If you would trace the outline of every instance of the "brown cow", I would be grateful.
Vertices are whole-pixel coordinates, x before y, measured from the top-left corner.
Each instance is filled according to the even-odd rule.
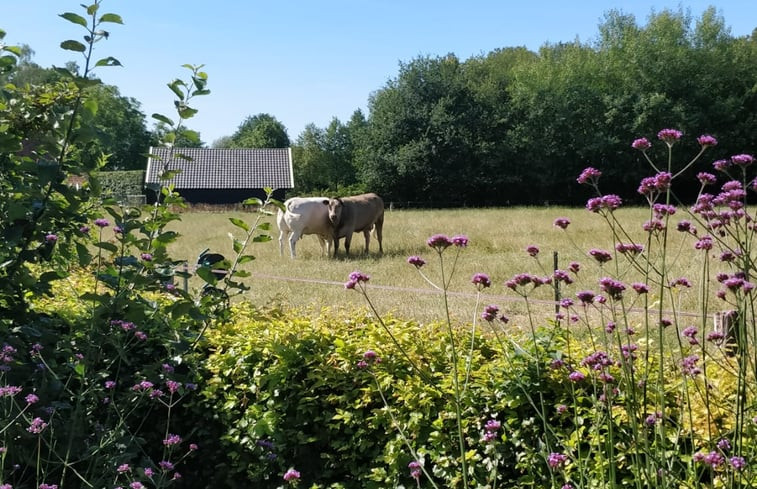
[[[365,239],[365,253],[369,252],[370,234],[373,229],[379,244],[379,251],[383,254],[382,237],[382,232],[384,216],[384,204],[382,199],[374,193],[368,193],[359,195],[341,198],[333,198],[329,200],[328,209],[329,218],[334,228],[334,257],[336,257],[340,238],[345,238],[344,244],[347,256],[349,253],[352,235],[356,232],[363,232]]]

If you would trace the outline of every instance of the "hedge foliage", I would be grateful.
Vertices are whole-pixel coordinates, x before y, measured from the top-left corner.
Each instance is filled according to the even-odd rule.
[[[106,197],[111,197],[118,201],[126,201],[129,196],[138,195],[143,195],[143,191],[145,175],[145,171],[141,170],[133,171],[116,171],[98,172],[98,179],[102,188],[102,195]]]
[[[244,483],[263,488],[280,487],[282,474],[294,466],[301,474],[304,488],[365,488],[410,487],[416,484],[407,467],[414,459],[401,433],[406,437],[439,487],[461,487],[449,342],[442,324],[427,325],[385,317],[385,324],[419,370],[414,370],[379,322],[367,314],[323,310],[317,319],[291,311],[261,310],[247,304],[237,305],[232,322],[216,327],[208,336],[206,374],[200,402],[194,402],[186,419],[208,419],[206,439],[219,438],[213,465],[224,469],[205,474],[215,485],[230,487]],[[456,343],[472,361],[461,402],[470,479],[480,481],[497,479],[496,487],[550,486],[550,473],[545,454],[544,440],[560,440],[590,454],[607,443],[608,431],[595,429],[597,424],[613,425],[616,448],[629,450],[633,442],[626,417],[619,410],[610,417],[597,398],[603,393],[601,382],[578,388],[570,382],[565,369],[554,369],[554,361],[576,364],[595,349],[573,337],[568,357],[564,330],[550,326],[538,330],[536,340],[511,337],[500,343],[486,330],[476,334],[472,349],[469,329],[459,328]],[[633,481],[631,456],[617,460],[618,484]],[[502,427],[493,443],[483,441],[488,420],[498,421]],[[381,362],[360,368],[365,351],[375,351]],[[460,359],[461,372],[465,372],[465,357]],[[607,461],[597,458],[597,469]],[[687,429],[678,434],[686,439]],[[429,482],[421,477],[422,488]]]

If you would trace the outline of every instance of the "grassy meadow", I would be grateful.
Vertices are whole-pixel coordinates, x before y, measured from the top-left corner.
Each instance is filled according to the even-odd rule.
[[[271,222],[271,242],[251,244],[246,252],[257,258],[242,267],[253,275],[244,281],[252,288],[243,297],[260,307],[273,303],[317,312],[322,308],[368,307],[360,292],[343,289],[349,273],[358,270],[370,276],[369,294],[379,314],[428,322],[442,317],[442,298],[405,259],[418,254],[428,262],[423,271],[432,282],[440,284],[440,262],[435,251],[426,245],[426,239],[435,234],[466,235],[470,241],[466,249],[451,247],[444,254],[445,273],[449,273],[459,249],[459,257],[449,289],[451,293],[450,309],[455,321],[469,321],[488,304],[497,304],[515,327],[525,325],[524,301],[503,284],[517,273],[549,275],[553,269],[555,251],[560,269],[567,269],[571,261],[579,262],[582,267],[576,282],[562,291],[563,297],[573,297],[580,289],[600,292],[596,281],[603,276],[614,276],[629,285],[641,278],[622,255],[604,265],[605,271],[587,254],[592,247],[613,252],[612,231],[603,217],[581,208],[546,207],[431,210],[387,210],[384,227],[384,255],[379,255],[375,237],[371,238],[371,252],[365,256],[363,234],[354,234],[350,258],[344,257],[343,242],[337,259],[322,256],[317,238],[305,235],[297,244],[298,259],[292,260],[285,242],[283,257],[279,255],[278,231],[274,217],[266,216],[263,220]],[[259,214],[240,211],[194,211],[183,212],[181,221],[171,227],[183,236],[171,251],[173,256],[194,263],[199,252],[206,248],[229,256],[233,255],[230,234],[241,240],[244,232],[228,220],[235,216],[251,225]],[[695,312],[701,310],[697,300],[701,256],[693,251],[693,238],[673,230],[667,239],[681,252],[668,259],[672,278],[687,276],[695,286],[676,299],[680,304],[678,310]],[[615,216],[636,243],[645,243],[646,235],[641,226],[649,217],[647,208],[625,208],[617,211]],[[546,285],[531,296],[534,316],[548,318],[554,315],[554,290]],[[475,290],[469,279],[478,272],[488,274],[492,281],[477,308]],[[572,222],[566,230],[555,227],[554,219],[565,216]],[[541,249],[537,258],[532,258],[525,250],[531,244]],[[191,291],[201,285],[198,278],[186,284]]]

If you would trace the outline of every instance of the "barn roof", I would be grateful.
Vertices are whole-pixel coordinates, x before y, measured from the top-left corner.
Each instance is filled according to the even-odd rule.
[[[163,183],[173,183],[176,189],[249,189],[269,187],[273,189],[289,189],[294,188],[291,148],[238,149],[180,148],[173,148],[173,157],[170,148],[152,147],[150,151],[145,179],[145,185],[160,183],[160,175],[165,169],[181,171],[169,181]],[[180,153],[190,158],[190,160],[175,156]]]

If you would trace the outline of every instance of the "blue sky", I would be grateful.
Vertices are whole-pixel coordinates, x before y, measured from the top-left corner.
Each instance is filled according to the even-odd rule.
[[[158,112],[172,117],[173,97],[165,84],[188,73],[181,64],[205,64],[211,93],[194,104],[200,113],[187,123],[209,144],[220,137],[231,135],[247,116],[269,112],[285,125],[293,142],[310,122],[325,128],[334,116],[345,122],[358,107],[367,113],[368,97],[398,75],[400,62],[408,62],[419,56],[442,56],[452,52],[463,60],[503,47],[524,46],[535,51],[545,43],[579,40],[585,42],[593,40],[605,13],[613,8],[632,15],[643,25],[651,12],[682,7],[697,19],[705,8],[714,4],[734,36],[749,35],[757,25],[757,2],[750,0],[687,1],[580,1],[436,0],[314,0],[289,1],[227,0],[207,1],[189,0],[104,0],[101,11],[121,14],[125,25],[110,24],[111,38],[97,45],[96,58],[115,56],[124,67],[100,68],[97,74],[104,82],[118,86],[122,95],[137,98],[145,115]],[[35,52],[34,61],[46,67],[82,60],[78,54],[58,48],[63,39],[81,39],[83,29],[57,16],[67,10],[82,14],[81,0],[29,0],[13,2],[3,8],[0,23],[9,44],[29,44]]]

